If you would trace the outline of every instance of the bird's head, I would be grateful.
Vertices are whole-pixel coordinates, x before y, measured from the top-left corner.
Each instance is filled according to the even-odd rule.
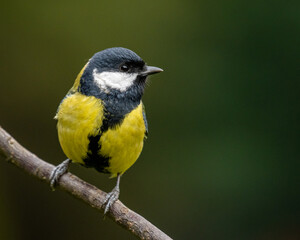
[[[148,66],[135,52],[125,48],[117,47],[115,48],[111,48],[98,52],[90,59],[82,73],[80,80],[80,91],[85,94],[97,96],[97,94],[108,94],[112,92],[118,92],[122,94],[133,89],[141,89],[143,91],[147,77],[152,74],[162,72],[163,70],[157,67]]]

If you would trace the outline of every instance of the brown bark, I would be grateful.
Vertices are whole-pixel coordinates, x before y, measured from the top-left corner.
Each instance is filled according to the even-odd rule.
[[[49,177],[54,167],[54,166],[42,160],[19,144],[15,139],[8,134],[5,130],[0,127],[0,154],[2,154],[7,161],[15,165],[30,174],[47,183],[49,183]],[[129,231],[134,235],[141,239],[172,239],[144,218],[128,208],[118,200],[113,205],[107,215],[120,225]],[[60,188],[86,203],[92,207],[102,212],[104,210],[103,205],[107,194],[101,190],[70,173],[65,173],[60,179],[58,185]]]

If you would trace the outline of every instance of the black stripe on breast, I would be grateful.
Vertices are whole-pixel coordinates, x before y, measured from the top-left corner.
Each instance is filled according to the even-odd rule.
[[[109,171],[105,168],[109,167],[109,163],[110,157],[106,156],[103,156],[99,154],[100,148],[101,150],[101,146],[99,143],[99,139],[100,141],[101,134],[94,136],[90,136],[88,137],[89,141],[87,157],[84,159],[83,160],[85,164],[83,166],[95,168],[98,171],[104,173],[109,173]]]
[[[84,163],[84,166],[94,168],[98,171],[104,173],[108,173],[110,172],[106,169],[109,167],[109,163],[110,157],[108,156],[104,156],[100,154],[99,153],[101,149],[101,146],[99,142],[102,135],[105,132],[110,128],[112,128],[120,124],[121,124],[124,119],[125,115],[114,115],[110,113],[105,109],[104,112],[104,117],[101,128],[100,127],[100,132],[98,135],[94,136],[89,136],[88,139],[89,139],[88,152],[86,158],[83,159]]]
[[[101,96],[104,98],[102,99],[105,108],[103,109],[104,113],[104,118],[98,135],[94,136],[89,136],[88,139],[89,139],[88,152],[86,158],[82,160],[85,162],[84,166],[89,167],[94,167],[97,171],[105,173],[109,173],[108,169],[109,165],[110,156],[103,156],[99,154],[101,147],[99,143],[102,134],[108,130],[114,128],[122,123],[127,113],[131,112],[134,109],[140,104],[140,98],[135,98],[131,96],[120,96],[124,93],[118,93],[115,91],[115,95],[111,95]]]

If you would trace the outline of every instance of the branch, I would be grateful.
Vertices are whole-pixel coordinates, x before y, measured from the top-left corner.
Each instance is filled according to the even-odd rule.
[[[49,184],[49,178],[54,166],[42,160],[22,146],[0,126],[0,152],[5,156],[7,161],[22,169],[29,174],[34,176],[43,181]],[[144,218],[128,208],[118,200],[111,207],[109,212],[107,215],[120,225],[141,239],[158,239],[165,240],[172,239]],[[104,211],[103,205],[107,194],[101,190],[70,173],[66,173],[59,179],[59,185],[62,189],[96,209],[102,212]]]

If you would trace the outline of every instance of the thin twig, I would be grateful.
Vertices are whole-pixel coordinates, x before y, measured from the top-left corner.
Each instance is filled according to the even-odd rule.
[[[42,160],[22,146],[0,126],[0,154],[4,154],[4,159],[22,169],[28,173],[49,184],[49,177],[54,167],[54,166]],[[144,218],[128,208],[118,200],[113,205],[107,215],[120,225],[136,236],[141,239],[161,239],[165,240],[167,239],[172,239]],[[82,180],[71,173],[67,173],[60,178],[59,184],[60,188],[71,194],[81,200],[100,211],[103,212],[103,204],[105,200],[106,193],[92,185]]]

